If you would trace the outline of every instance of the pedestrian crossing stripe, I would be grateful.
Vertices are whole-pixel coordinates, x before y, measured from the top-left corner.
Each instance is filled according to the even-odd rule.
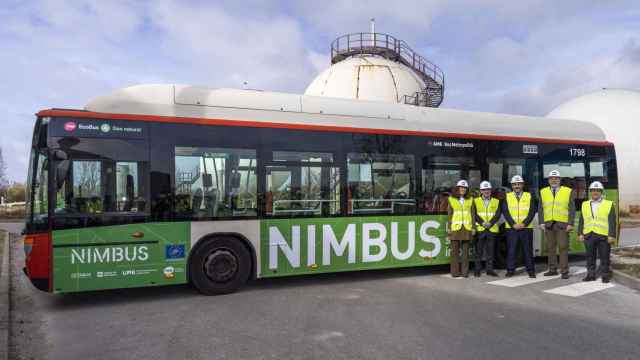
[[[577,297],[588,294],[608,289],[613,287],[616,285],[609,283],[603,283],[599,281],[593,281],[589,282],[581,282],[569,285],[546,290],[543,292],[547,293],[566,296],[571,297]]]
[[[538,273],[536,278],[529,278],[527,273],[524,275],[517,276],[510,278],[504,279],[488,282],[487,284],[499,286],[510,287],[512,288],[541,282],[560,278],[560,275],[552,276],[544,276]],[[579,274],[586,273],[586,268],[582,267],[572,267],[569,274],[574,276]]]

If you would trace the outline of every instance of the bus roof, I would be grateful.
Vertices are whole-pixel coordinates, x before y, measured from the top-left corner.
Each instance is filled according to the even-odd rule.
[[[368,101],[333,98],[251,90],[225,89],[212,89],[188,85],[154,84],[128,87],[97,98],[88,103],[84,109],[91,113],[65,112],[68,116],[108,118],[112,115],[120,114],[112,117],[148,120],[258,126],[263,127],[287,127],[291,128],[397,134],[422,135],[549,142],[554,143],[581,143],[608,144],[604,133],[597,125],[582,121],[479,112],[475,112]],[[39,115],[55,115],[54,111],[42,111]],[[63,115],[64,111],[56,111],[57,115]]]

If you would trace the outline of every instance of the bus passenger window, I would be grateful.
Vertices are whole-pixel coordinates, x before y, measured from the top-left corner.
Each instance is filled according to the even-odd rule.
[[[101,171],[102,169],[100,161],[73,161],[72,171],[73,177],[72,193],[68,194],[71,198],[71,208],[81,213],[98,213],[102,212],[101,183]]]
[[[388,154],[348,153],[348,213],[353,214],[371,214],[375,213],[398,214],[412,214],[416,212],[416,201],[414,191],[414,155]]]
[[[296,152],[291,151],[273,151],[273,161],[266,166],[266,209],[265,213],[269,216],[328,216],[340,214],[340,170],[333,163],[333,154],[329,153]]]
[[[257,177],[256,172],[257,166],[256,151],[252,149],[239,149],[192,147],[175,147],[175,212],[178,217],[191,219],[220,218],[257,216]]]
[[[59,180],[60,186],[57,191],[56,214],[62,215],[85,214],[101,214],[118,212],[135,213],[141,213],[146,211],[147,204],[146,197],[146,178],[142,175],[146,173],[146,163],[140,162],[121,162],[106,160],[87,160],[71,160],[71,165],[65,178]]]
[[[476,166],[472,157],[463,156],[459,157],[450,156],[431,156],[423,158],[422,181],[423,202],[422,205],[423,210],[428,213],[441,213],[447,211],[448,203],[448,198],[454,189],[456,184],[459,180],[464,179],[468,181],[472,192],[478,192],[480,182],[482,181],[480,169]]]

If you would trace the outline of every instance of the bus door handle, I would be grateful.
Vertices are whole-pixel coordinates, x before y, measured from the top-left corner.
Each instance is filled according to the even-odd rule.
[[[131,234],[131,236],[135,238],[140,238],[144,237],[144,233],[140,231],[137,231]]]

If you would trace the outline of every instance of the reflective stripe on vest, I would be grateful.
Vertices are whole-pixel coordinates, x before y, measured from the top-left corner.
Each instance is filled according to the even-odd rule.
[[[569,221],[569,204],[571,197],[571,188],[562,186],[557,190],[555,198],[550,186],[541,190],[541,198],[543,210],[543,216],[544,222],[555,221],[566,223]]]
[[[524,220],[528,217],[531,204],[531,194],[528,192],[523,192],[520,197],[519,202],[514,192],[508,192],[506,197],[509,213],[513,219],[516,224],[520,223],[524,223]],[[530,222],[526,228],[533,228],[533,222]],[[507,221],[505,226],[507,229],[512,228]]]
[[[465,230],[472,231],[472,218],[471,214],[472,200],[470,199],[465,199],[463,207],[458,200],[459,199],[449,195],[448,201],[453,211],[453,213],[450,226],[452,231],[456,231],[461,230],[464,225]]]
[[[603,200],[599,206],[596,214],[594,215],[592,211],[591,201],[584,201],[582,205],[582,214],[584,222],[583,234],[585,235],[592,232],[600,235],[607,236],[609,235],[609,225],[608,218],[613,205],[613,201]]]
[[[489,222],[495,215],[499,207],[499,201],[495,198],[491,198],[487,207],[485,207],[485,203],[482,197],[474,198],[477,213],[480,218],[485,222]],[[499,233],[499,226],[496,222],[489,230],[494,233]],[[478,231],[485,231],[486,229],[480,224],[476,226]]]

